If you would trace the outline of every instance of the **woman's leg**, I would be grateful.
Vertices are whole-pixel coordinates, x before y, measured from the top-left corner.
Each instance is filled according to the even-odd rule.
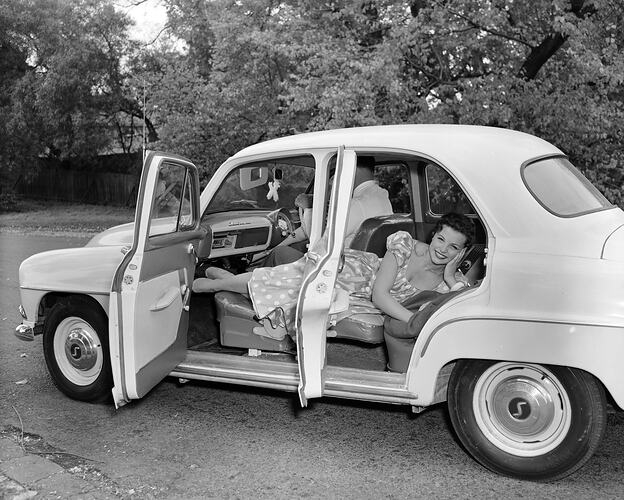
[[[248,295],[248,290],[247,286],[251,277],[251,272],[241,274],[217,279],[201,278],[194,280],[193,285],[193,292],[205,292],[207,293],[221,291],[229,291]]]
[[[208,267],[204,273],[206,278],[213,279],[220,279],[235,276],[235,274],[231,272],[221,268],[215,267]]]

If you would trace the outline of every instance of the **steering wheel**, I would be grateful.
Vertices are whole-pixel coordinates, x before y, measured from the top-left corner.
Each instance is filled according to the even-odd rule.
[[[273,234],[277,234],[283,239],[285,238],[295,230],[295,222],[292,217],[291,213],[287,208],[282,207],[266,215],[273,224]]]

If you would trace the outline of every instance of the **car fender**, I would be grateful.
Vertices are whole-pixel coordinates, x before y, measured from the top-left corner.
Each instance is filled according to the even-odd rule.
[[[112,246],[110,247],[90,247],[56,250],[36,254],[23,261],[19,270],[20,288],[33,289],[56,291],[86,293],[109,293],[113,275],[123,256],[123,247]]]
[[[624,406],[624,388],[621,383],[621,359],[624,352],[624,327],[500,318],[456,318],[440,324],[432,330],[418,338],[407,373],[407,389],[417,395],[417,405],[426,406],[435,402],[434,396],[438,375],[445,365],[458,359],[483,359],[566,366],[587,371],[601,381],[620,408]]]
[[[33,255],[21,263],[19,271],[21,303],[29,322],[37,322],[39,305],[43,299],[51,294],[55,296],[84,295],[90,296],[100,303],[105,311],[108,311],[108,301],[113,275],[123,256],[122,247],[84,247],[78,248],[48,251]]]

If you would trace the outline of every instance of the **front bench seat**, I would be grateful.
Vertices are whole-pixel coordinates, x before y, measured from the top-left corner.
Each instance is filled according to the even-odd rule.
[[[220,324],[220,342],[224,346],[280,352],[291,352],[296,348],[290,336],[277,340],[253,334],[253,328],[262,325],[257,319],[250,299],[238,293],[221,291],[215,294],[217,318]],[[363,222],[350,246],[351,248],[376,253],[381,259],[386,251],[386,241],[388,236],[400,230],[404,230],[414,236],[415,232],[414,222],[409,215],[394,214],[370,218]],[[384,316],[377,314],[355,314],[338,322],[328,333],[328,337],[353,340],[373,344],[380,344],[384,342]],[[486,250],[484,244],[474,244],[467,253],[460,268],[472,285],[477,284],[484,272],[483,258]]]
[[[223,346],[279,352],[293,352],[296,346],[288,334],[282,341],[258,335],[253,332],[254,327],[262,326],[256,317],[251,300],[245,296],[234,292],[223,291],[215,293],[215,301],[220,333],[220,341]],[[328,337],[332,337],[356,340],[373,344],[379,344],[384,341],[383,316],[376,314],[357,314],[339,321],[328,333]]]

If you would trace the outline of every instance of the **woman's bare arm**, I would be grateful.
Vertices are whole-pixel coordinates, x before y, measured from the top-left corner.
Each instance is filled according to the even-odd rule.
[[[391,252],[387,252],[383,258],[375,279],[373,286],[372,300],[375,306],[388,315],[399,320],[407,322],[411,318],[412,313],[391,296],[390,291],[396,278],[398,271],[397,261]]]

